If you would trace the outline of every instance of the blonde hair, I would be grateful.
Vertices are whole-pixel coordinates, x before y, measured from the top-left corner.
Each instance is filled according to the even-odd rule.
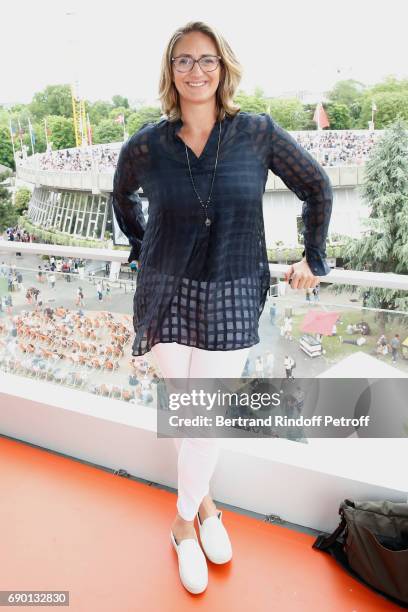
[[[179,94],[173,81],[173,71],[171,59],[176,42],[186,34],[193,32],[202,32],[212,39],[217,49],[217,54],[221,56],[220,64],[221,70],[219,84],[216,93],[217,120],[223,120],[226,114],[234,116],[241,108],[232,101],[241,79],[242,73],[242,67],[225,38],[214,28],[201,21],[191,21],[176,30],[171,37],[164,52],[162,59],[159,83],[159,97],[163,114],[171,121],[175,121],[181,118],[181,110],[179,102]]]

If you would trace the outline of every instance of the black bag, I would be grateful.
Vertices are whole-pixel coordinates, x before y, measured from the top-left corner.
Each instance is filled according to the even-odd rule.
[[[312,547],[329,553],[356,579],[408,610],[408,503],[397,503],[389,501],[351,501],[347,499],[339,505],[339,513],[342,518],[340,524],[332,534],[319,534]]]

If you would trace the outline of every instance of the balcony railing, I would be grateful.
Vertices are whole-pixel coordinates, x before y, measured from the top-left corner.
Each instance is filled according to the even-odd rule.
[[[156,410],[162,399],[160,384],[161,373],[151,353],[133,359],[130,350],[133,338],[132,301],[138,275],[129,270],[126,251],[0,241],[0,292],[2,296],[2,311],[0,315],[0,425],[2,433],[105,465],[125,467],[129,472],[159,483],[172,484],[173,475],[167,464],[173,451],[156,437]],[[333,295],[329,287],[340,284],[408,291],[408,275],[384,274],[361,271],[332,270],[329,275],[321,278],[320,296],[309,301],[304,290],[292,290],[282,281],[287,265],[270,264],[272,285],[259,325],[260,343],[252,348],[243,376],[285,378],[284,357],[288,353],[296,359],[295,378],[338,377],[408,377],[408,313],[367,308],[350,293]],[[254,511],[270,510],[272,498],[279,507],[279,512],[295,523],[320,529],[335,527],[330,517],[321,515],[320,502],[335,507],[339,498],[351,496],[351,490],[359,497],[388,495],[390,499],[406,499],[408,484],[403,466],[406,453],[406,439],[311,439],[306,441],[289,435],[281,439],[223,439],[225,469],[218,482],[220,495],[226,502]],[[320,337],[301,331],[308,312],[335,312],[338,316],[332,333]],[[46,271],[50,258],[77,260],[78,266],[72,273]],[[293,505],[293,496],[276,487],[277,479],[307,483],[307,489],[297,491],[298,503]],[[228,479],[231,460],[246,486],[235,487]],[[399,333],[401,344],[395,360],[388,343],[395,333]],[[389,340],[385,347],[377,342],[385,330]],[[282,495],[282,501],[276,502],[277,489]],[[315,495],[320,501],[306,504]],[[139,450],[136,456],[132,451],[137,442]],[[271,488],[266,493],[264,485],[269,482]],[[360,462],[362,453],[366,453],[366,461]],[[109,448],[101,442],[109,438]]]

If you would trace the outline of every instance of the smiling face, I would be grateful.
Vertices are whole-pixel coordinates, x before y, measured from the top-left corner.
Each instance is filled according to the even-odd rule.
[[[215,95],[220,79],[221,64],[212,72],[206,72],[201,69],[200,65],[196,62],[190,72],[184,73],[176,71],[172,62],[173,81],[180,97],[189,102],[204,102],[209,100]],[[187,54],[198,60],[202,55],[219,55],[215,44],[211,38],[201,32],[190,32],[177,41],[173,49],[172,57],[177,57],[184,54]]]

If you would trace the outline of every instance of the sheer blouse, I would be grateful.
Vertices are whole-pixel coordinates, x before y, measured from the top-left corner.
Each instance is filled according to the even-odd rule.
[[[142,355],[158,342],[176,342],[209,350],[234,350],[259,343],[258,324],[270,285],[270,275],[266,248],[262,202],[269,169],[302,201],[302,217],[304,224],[304,254],[313,274],[322,276],[331,272],[326,260],[325,245],[332,208],[332,190],[329,178],[323,168],[294,138],[266,113],[258,114],[240,111],[234,116],[227,115],[221,122],[221,136],[217,167],[208,214],[212,224],[205,226],[205,211],[198,200],[191,183],[184,142],[178,134],[183,120],[170,121],[166,119],[144,125],[122,145],[113,181],[112,205],[120,228],[128,238],[132,248],[129,260],[138,259],[140,264],[133,304],[133,321],[136,334],[132,349],[133,355]],[[205,202],[210,191],[218,143],[219,125],[217,120],[199,157],[187,146],[193,180],[201,199]],[[142,203],[137,191],[140,185],[149,202],[147,223],[142,210]]]

